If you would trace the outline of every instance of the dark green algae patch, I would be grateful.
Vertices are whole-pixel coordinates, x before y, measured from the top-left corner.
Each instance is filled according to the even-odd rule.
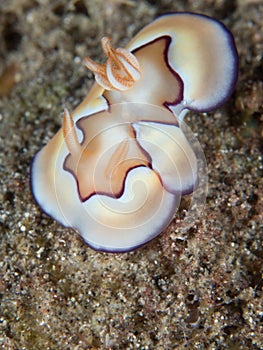
[[[0,257],[0,345],[2,349],[167,349],[263,349],[263,322],[262,277],[263,271],[262,224],[263,220],[262,179],[263,108],[262,103],[263,1],[159,1],[158,5],[152,1],[33,1],[3,1],[0,5],[0,179],[0,230],[1,234]],[[61,125],[61,113],[65,105],[72,109],[81,101],[92,84],[92,76],[81,63],[86,54],[95,59],[103,60],[100,44],[101,35],[111,35],[114,44],[124,46],[139,29],[158,15],[168,11],[190,11],[204,13],[222,21],[233,31],[240,58],[239,81],[232,97],[224,107],[208,114],[188,114],[187,123],[198,137],[205,153],[208,168],[209,188],[205,208],[193,227],[183,234],[181,230],[183,223],[179,214],[165,232],[147,246],[134,252],[117,255],[99,253],[88,248],[74,231],[62,227],[44,214],[36,204],[30,191],[30,166],[33,156],[51,138]]]

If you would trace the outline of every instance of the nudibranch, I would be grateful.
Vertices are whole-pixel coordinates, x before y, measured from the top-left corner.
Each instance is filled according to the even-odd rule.
[[[232,92],[237,78],[237,54],[233,37],[223,24],[204,15],[188,13],[172,13],[161,16],[141,30],[130,42],[127,47],[114,49],[109,38],[102,38],[102,47],[106,57],[106,64],[100,64],[87,57],[84,64],[94,73],[96,81],[83,102],[72,112],[64,110],[62,127],[43,149],[34,158],[31,170],[31,184],[35,199],[45,212],[65,226],[76,229],[88,245],[97,250],[112,252],[130,251],[143,245],[161,233],[171,221],[180,203],[181,196],[192,193],[198,185],[198,162],[193,148],[182,128],[183,117],[188,110],[204,112],[211,110],[223,104]]]

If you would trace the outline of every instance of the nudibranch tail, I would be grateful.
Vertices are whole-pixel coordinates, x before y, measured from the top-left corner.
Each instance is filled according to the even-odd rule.
[[[107,61],[104,65],[97,63],[88,57],[85,58],[84,62],[87,68],[91,70],[95,74],[95,78],[98,84],[105,88],[107,90],[116,90],[121,91],[129,89],[133,86],[135,82],[139,80],[141,75],[139,62],[134,55],[127,50],[120,48],[115,50],[112,46],[108,37],[104,37],[101,41],[103,50],[107,57]]]
[[[181,196],[191,194],[191,201],[200,192],[195,188],[207,181],[204,175],[205,161],[195,139],[182,122],[185,114],[188,110],[208,111],[222,104],[233,90],[237,77],[237,53],[233,37],[224,25],[206,16],[188,13],[175,13],[161,16],[143,29],[134,37],[125,49],[121,48],[114,49],[108,37],[102,38],[102,47],[107,59],[105,64],[97,63],[87,57],[85,61],[86,66],[94,73],[96,82],[83,102],[71,113],[65,108],[62,127],[43,149],[35,156],[31,170],[31,180],[32,190],[37,202],[47,213],[65,226],[75,228],[87,243],[95,249],[110,252],[125,252],[140,247],[161,233],[171,221],[180,203]],[[201,203],[196,201],[193,206]]]

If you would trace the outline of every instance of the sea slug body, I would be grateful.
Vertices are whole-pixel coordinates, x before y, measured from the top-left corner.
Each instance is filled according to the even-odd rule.
[[[172,13],[161,16],[141,30],[124,49],[114,49],[108,38],[102,38],[102,46],[107,59],[105,64],[99,64],[87,57],[84,64],[94,72],[96,82],[82,103],[71,113],[65,109],[62,127],[43,149],[34,157],[31,170],[31,184],[35,199],[45,212],[67,227],[71,227],[77,230],[88,245],[97,250],[112,252],[125,252],[140,247],[157,236],[167,227],[180,203],[181,196],[194,192],[198,182],[198,167],[196,155],[181,126],[185,113],[190,110],[202,112],[209,111],[216,108],[225,102],[232,92],[237,78],[237,54],[233,37],[223,24],[203,15],[188,13]]]

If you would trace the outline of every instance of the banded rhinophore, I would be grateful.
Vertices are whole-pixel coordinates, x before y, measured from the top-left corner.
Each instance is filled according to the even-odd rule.
[[[64,109],[63,126],[43,149],[34,158],[31,170],[31,178],[32,190],[36,200],[46,213],[67,227],[72,227],[78,231],[88,245],[98,250],[113,252],[120,252],[132,250],[148,242],[164,230],[170,222],[180,202],[181,196],[193,192],[198,184],[198,169],[196,155],[181,126],[185,113],[190,110],[203,112],[211,110],[224,103],[233,90],[237,77],[237,53],[232,35],[223,24],[203,15],[187,13],[175,13],[161,16],[139,32],[125,48],[114,49],[108,38],[102,38],[102,47],[107,58],[106,64],[98,64],[89,58],[85,58],[85,65],[94,72],[96,81],[84,101],[71,113]]]

